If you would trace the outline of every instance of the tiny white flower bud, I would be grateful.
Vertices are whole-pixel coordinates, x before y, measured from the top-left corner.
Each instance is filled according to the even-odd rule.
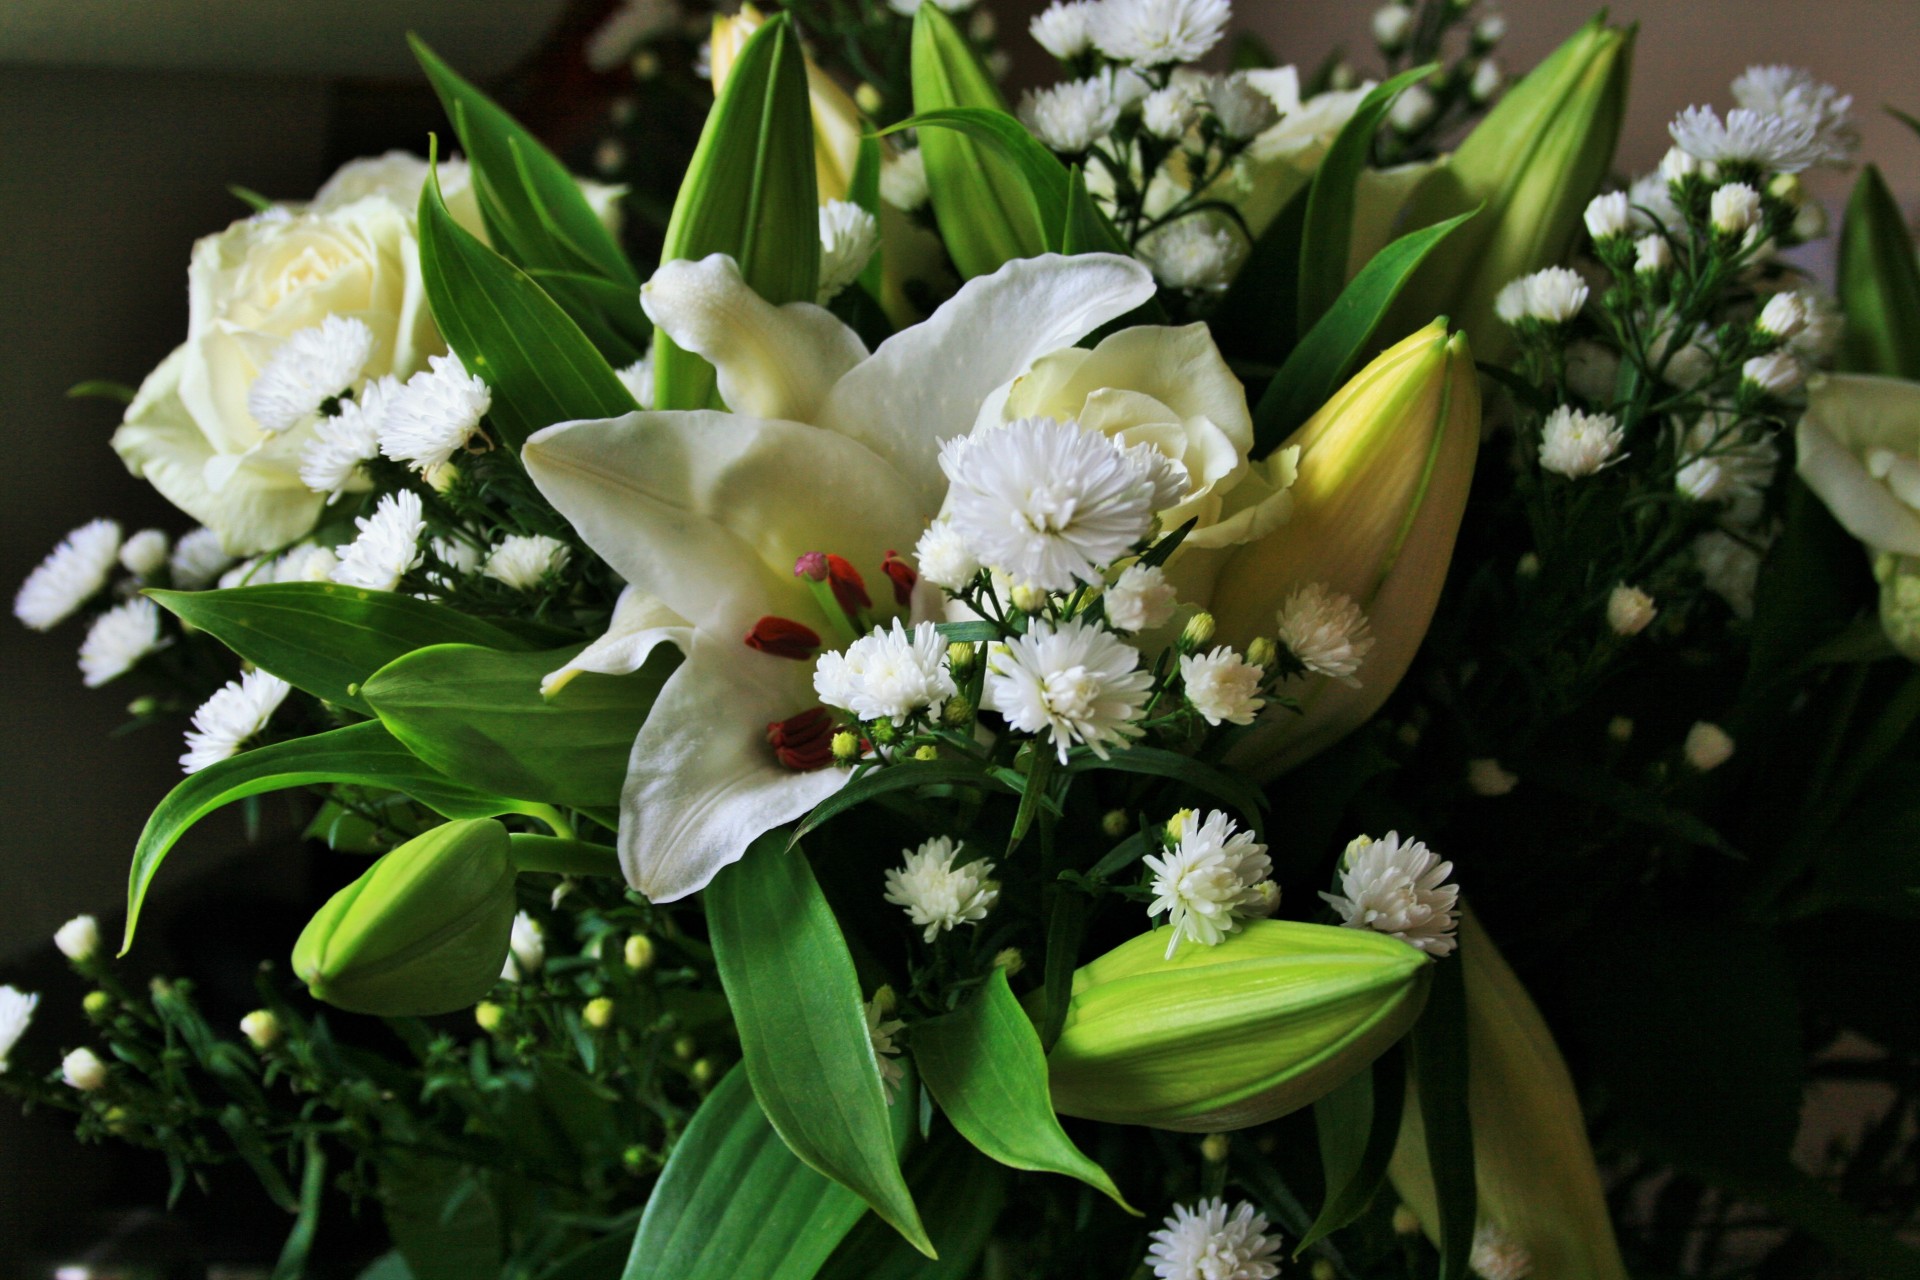
[[[1659,171],[1669,184],[1677,184],[1689,178],[1703,175],[1706,171],[1701,161],[1690,153],[1678,147],[1669,148],[1660,164]]]
[[[1694,724],[1685,738],[1683,754],[1688,766],[1701,773],[1709,772],[1725,763],[1735,752],[1735,742],[1729,734],[1719,726],[1710,722],[1701,721]]]
[[[1477,795],[1490,798],[1505,796],[1513,790],[1519,781],[1518,776],[1502,767],[1496,758],[1478,758],[1468,761],[1467,778],[1469,788]]]
[[[1413,10],[1399,3],[1389,3],[1374,12],[1371,22],[1372,30],[1376,43],[1385,53],[1395,53],[1404,48],[1412,32],[1415,16]]]
[[[1507,33],[1507,22],[1503,15],[1491,14],[1479,21],[1473,32],[1473,41],[1484,47],[1489,47],[1499,43]]]
[[[1475,104],[1486,104],[1497,94],[1504,82],[1504,74],[1497,60],[1487,56],[1477,63],[1468,87],[1469,96]]]
[[[1419,130],[1432,120],[1437,109],[1437,103],[1432,92],[1422,85],[1415,84],[1408,87],[1396,100],[1389,112],[1389,123],[1397,131],[1403,134],[1410,134]]]
[[[1801,387],[1805,380],[1805,370],[1799,359],[1791,352],[1783,350],[1746,360],[1742,366],[1742,382],[1769,396],[1780,397],[1790,395]]]
[[[1616,586],[1609,595],[1606,607],[1606,617],[1609,627],[1617,636],[1630,637],[1644,631],[1654,620],[1658,613],[1654,600],[1640,588],[1623,583]]]
[[[1167,141],[1175,141],[1185,136],[1197,119],[1199,106],[1192,95],[1179,85],[1175,84],[1153,92],[1147,96],[1142,105],[1142,125],[1151,136]]]
[[[904,211],[912,212],[927,203],[929,193],[923,152],[917,148],[889,157],[883,164],[880,177],[880,194],[885,202]]]
[[[1635,731],[1635,723],[1631,718],[1624,716],[1615,716],[1609,721],[1606,732],[1609,739],[1616,743],[1624,744],[1630,741]]]
[[[57,930],[53,939],[56,946],[71,962],[83,963],[93,958],[99,951],[101,940],[98,924],[93,916],[83,914],[70,919]]]
[[[1248,141],[1279,122],[1279,111],[1271,97],[1254,86],[1243,73],[1236,73],[1211,81],[1206,92],[1206,102],[1228,138],[1238,141]]]
[[[1605,242],[1625,234],[1632,225],[1632,212],[1627,192],[1611,192],[1594,197],[1585,210],[1584,220],[1589,233],[1596,242]]]
[[[1742,235],[1758,224],[1762,210],[1760,194],[1745,183],[1730,183],[1715,189],[1710,201],[1710,218],[1713,228],[1722,235]]]
[[[239,1025],[244,1036],[259,1050],[265,1050],[278,1042],[282,1034],[282,1028],[276,1016],[269,1010],[255,1010],[244,1016]]]
[[[1010,593],[1010,601],[1016,609],[1029,614],[1037,614],[1045,608],[1049,594],[1042,588],[1026,583],[1014,585]]]
[[[81,1048],[71,1052],[64,1057],[62,1064],[63,1081],[70,1087],[81,1092],[94,1092],[104,1088],[108,1081],[108,1068],[91,1049]]]
[[[1636,256],[1635,269],[1638,274],[1649,276],[1664,275],[1672,266],[1672,249],[1664,236],[1656,233],[1643,236],[1636,244]]]

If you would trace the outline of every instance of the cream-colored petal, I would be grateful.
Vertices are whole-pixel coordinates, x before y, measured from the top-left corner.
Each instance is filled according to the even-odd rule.
[[[1872,548],[1913,556],[1920,555],[1920,512],[1902,503],[1886,485],[1871,476],[1861,461],[1821,422],[1817,422],[1810,412],[1800,423],[1797,433],[1797,472],[1849,533]]]
[[[562,667],[544,677],[540,686],[543,697],[552,697],[577,675],[586,672],[623,676],[638,670],[660,643],[673,643],[684,649],[691,643],[692,628],[686,621],[655,598],[630,585],[618,597],[606,632]]]
[[[1057,353],[1036,361],[1032,372],[1018,381],[1008,399],[1008,411],[1014,416],[1063,416],[1066,404],[1085,405],[1091,397],[1114,394],[1113,388],[1151,397],[1169,407],[1171,421],[1204,417],[1228,437],[1243,455],[1253,444],[1253,427],[1243,384],[1232,372],[1203,322],[1180,327],[1138,325],[1110,335],[1089,352]],[[1073,417],[1092,412],[1092,405],[1072,411]]]

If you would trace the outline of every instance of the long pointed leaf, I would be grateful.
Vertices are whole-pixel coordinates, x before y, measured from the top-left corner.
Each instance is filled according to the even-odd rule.
[[[1364,1212],[1386,1175],[1400,1128],[1406,1092],[1404,1056],[1398,1046],[1314,1104],[1327,1193],[1320,1215],[1293,1252],[1296,1258],[1320,1239],[1354,1221]]]
[[[1911,379],[1920,378],[1920,265],[1904,214],[1875,166],[1864,167],[1849,202],[1839,248],[1838,287],[1847,323],[1842,345],[1842,366],[1848,370]]]
[[[1437,1226],[1441,1256],[1440,1280],[1469,1280],[1468,1261],[1478,1213],[1472,1127],[1468,1106],[1468,1058],[1466,998],[1462,962],[1457,955],[1436,965],[1428,1004],[1409,1036],[1412,1071],[1438,1209]]]

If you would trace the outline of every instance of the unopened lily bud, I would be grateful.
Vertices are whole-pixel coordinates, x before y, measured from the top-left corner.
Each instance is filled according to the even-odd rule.
[[[62,1061],[62,1074],[63,1082],[77,1091],[85,1093],[98,1091],[107,1085],[109,1078],[108,1068],[93,1051],[83,1047],[67,1054]]]
[[[1187,622],[1182,630],[1181,643],[1186,648],[1197,649],[1211,642],[1215,634],[1217,625],[1215,617],[1211,612],[1202,611],[1194,614]]]
[[[1227,1135],[1220,1133],[1207,1134],[1201,1144],[1201,1152],[1203,1159],[1209,1163],[1218,1164],[1226,1160],[1230,1150],[1230,1140]]]
[[[1001,950],[994,956],[993,964],[995,968],[1004,970],[1010,978],[1017,975],[1025,969],[1024,953],[1018,948],[1009,947]]]
[[[1309,1104],[1376,1058],[1412,1025],[1425,1001],[1430,964],[1420,951],[1382,933],[1287,921],[1256,920],[1216,946],[1184,947],[1168,960],[1165,928],[1132,939],[1076,971],[1064,1027],[1049,1056],[1050,1087],[1056,1110],[1065,1115],[1190,1132],[1223,1132],[1260,1124]]]
[[[491,818],[448,822],[398,846],[326,903],[313,917],[294,945],[292,967],[317,998],[352,1011],[393,1016],[444,1014],[473,1004],[495,984],[508,958],[515,917],[514,874],[506,829]]]
[[[115,1006],[114,998],[104,991],[95,990],[88,993],[83,999],[83,1010],[89,1019],[100,1022],[112,1014]]]
[[[268,1010],[254,1010],[240,1020],[239,1026],[242,1033],[257,1050],[266,1050],[278,1042],[282,1035],[282,1027],[276,1015]]]
[[[1734,740],[1723,728],[1710,722],[1700,721],[1693,725],[1686,736],[1682,753],[1689,767],[1702,773],[1718,768],[1733,756],[1735,749]]]
[[[623,950],[623,962],[628,970],[637,973],[644,973],[653,966],[655,959],[655,947],[650,938],[643,934],[635,934],[627,937]]]
[[[863,124],[861,111],[871,114],[878,108],[856,107],[857,96],[850,96],[807,55],[805,62],[808,103],[812,116],[816,185],[820,202],[848,198],[853,173],[858,161]],[[736,15],[715,17],[709,42],[711,79],[716,98],[721,95],[735,62],[749,39],[765,23],[765,17],[753,4],[745,4]],[[872,86],[862,85],[871,96],[878,97]]]
[[[598,997],[589,1001],[582,1010],[582,1023],[593,1030],[603,1030],[610,1026],[614,1020],[615,1006],[613,1001],[606,997]]]

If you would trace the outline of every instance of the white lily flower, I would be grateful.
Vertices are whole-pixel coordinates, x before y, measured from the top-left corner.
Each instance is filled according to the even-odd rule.
[[[626,658],[667,638],[683,649],[687,658],[667,681],[635,745],[622,802],[620,854],[629,882],[657,902],[696,892],[763,832],[801,815],[845,784],[846,774],[827,767],[830,724],[813,689],[809,637],[835,650],[874,625],[929,616],[936,592],[887,591],[887,553],[911,549],[942,507],[947,485],[938,460],[942,443],[999,417],[1009,384],[1041,356],[1067,347],[1150,298],[1153,284],[1143,267],[1105,254],[1020,260],[968,283],[927,321],[898,333],[870,354],[853,330],[812,304],[771,305],[748,288],[731,258],[664,264],[643,292],[643,306],[675,343],[715,364],[719,390],[732,411],[643,411],[608,420],[558,424],[534,435],[523,452],[530,476],[589,546],[659,611],[607,645]],[[841,594],[864,616],[853,626],[833,601]],[[819,578],[794,573],[802,556],[819,569]]]

